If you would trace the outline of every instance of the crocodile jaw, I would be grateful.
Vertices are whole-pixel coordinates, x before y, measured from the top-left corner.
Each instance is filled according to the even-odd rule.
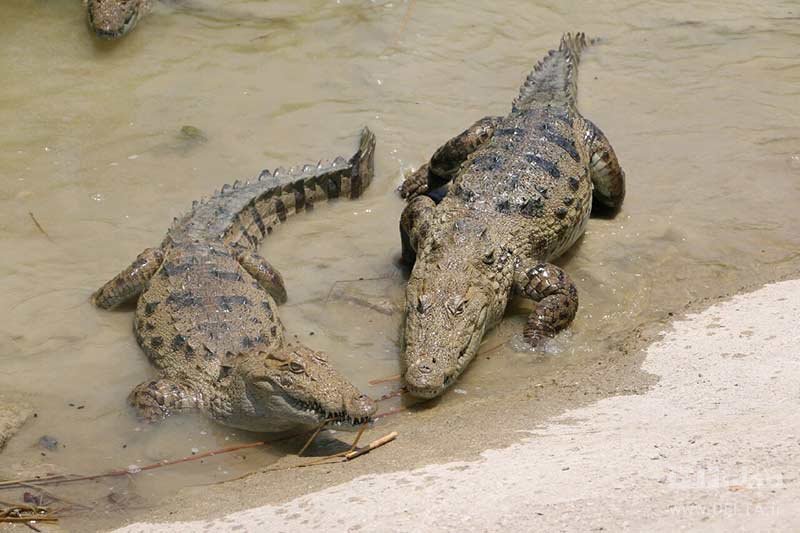
[[[264,398],[261,407],[265,409],[265,421],[270,427],[274,427],[276,420],[284,421],[287,427],[316,427],[325,422],[334,429],[351,429],[370,422],[376,410],[374,402],[363,396],[352,399],[360,405],[354,408],[343,400],[340,410],[330,410],[315,402],[304,401],[292,396],[273,383],[263,382],[252,385],[269,393],[261,398]]]

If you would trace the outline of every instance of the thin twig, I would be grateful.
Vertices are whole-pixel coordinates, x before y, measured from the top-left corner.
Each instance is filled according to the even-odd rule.
[[[315,460],[299,464],[264,469],[262,472],[285,470],[330,464],[346,462],[356,458],[390,442],[396,438],[398,434],[396,431],[388,434],[372,442],[363,448],[357,449],[352,448],[348,451],[339,453],[332,455],[319,458]],[[356,441],[360,438],[360,431]]]
[[[393,41],[393,45],[396,46],[401,37],[404,32],[411,17],[412,12],[415,5],[415,0],[409,0],[407,9],[401,22],[401,25],[398,31],[395,35]]]
[[[389,279],[393,276],[389,275],[386,275],[384,276],[375,277],[371,278],[364,278],[352,279],[338,280],[334,281],[324,301],[326,304],[328,301],[333,291],[338,284],[343,283],[354,283],[364,281],[373,281]]]
[[[368,384],[371,385],[376,385],[394,381],[400,380],[402,376],[399,374],[391,376],[385,378],[381,378],[369,381]]]
[[[297,455],[302,456],[303,454],[317,436],[327,424],[328,420],[326,419],[318,426],[311,436],[306,442]]]
[[[395,415],[408,410],[406,407],[399,407],[387,411],[378,415],[374,417],[376,421],[387,417]]]
[[[117,477],[133,473],[128,469],[117,469],[105,473],[92,475],[71,477],[64,479],[25,480],[12,482],[0,485],[0,489],[17,488],[30,485],[38,487],[44,485],[51,485],[93,480],[110,477]],[[146,465],[138,469],[137,472],[150,470],[187,462],[195,461],[203,458],[232,452],[244,449],[262,446],[268,442],[263,441],[256,442],[233,446],[214,450],[174,460],[164,460],[160,462]]]
[[[374,441],[364,448],[356,449],[357,443],[366,428],[361,427],[353,444],[348,451],[325,457],[309,462],[284,467],[268,468],[261,472],[301,468],[325,464],[330,464],[349,461],[397,438],[397,431]],[[8,481],[0,484],[0,490],[14,488],[29,487],[41,490],[39,485],[47,485],[96,480],[102,478],[129,475],[135,473],[127,469],[118,469],[101,474],[82,476],[55,476],[51,478]],[[141,467],[137,472],[145,471],[197,460],[203,458],[267,444],[264,440],[251,443],[223,448],[174,460],[166,460]],[[26,522],[30,520],[45,521],[58,521],[56,517],[46,514],[28,518],[9,517],[8,513],[18,509],[30,512],[48,511],[44,508],[22,504],[11,504],[0,502],[5,505],[11,505],[11,510],[0,510],[0,521]],[[53,495],[47,494],[66,503],[73,503]]]
[[[37,516],[29,517],[26,516],[14,517],[9,516],[5,517],[0,517],[0,523],[5,522],[14,523],[34,521],[41,522],[57,522],[59,518],[46,515],[35,515]]]
[[[51,242],[53,242],[52,238],[49,235],[44,229],[30,210],[28,213],[33,222],[38,230]]]
[[[80,477],[73,475],[68,476],[66,475],[57,475],[55,476],[51,476],[44,479],[38,479],[36,478],[32,479],[10,480],[0,482],[0,490],[7,488],[20,488],[22,483],[36,483],[42,481],[50,481],[65,480],[70,479],[76,477]]]
[[[24,523],[27,527],[37,532],[41,533],[42,531],[42,530],[33,525],[30,521]]]
[[[349,452],[344,456],[346,461],[350,461],[360,456],[368,453],[377,448],[389,443],[397,438],[398,432],[394,431],[372,442],[367,446],[363,448]]]
[[[358,443],[364,432],[367,426],[366,425],[362,425],[357,434],[349,450],[349,452],[353,452],[356,448]]]
[[[509,341],[511,337],[510,337],[496,345],[492,347],[485,350],[479,351],[477,355],[478,357],[484,355],[491,353],[501,348]]]
[[[400,388],[385,394],[375,401],[378,402],[384,401],[401,395],[407,392],[407,389],[404,387],[400,387]]]
[[[91,510],[91,507],[75,502],[65,499],[41,487],[25,481],[20,481],[19,484],[26,487],[39,491],[40,494],[48,497],[55,501],[58,501],[72,506],[79,507],[87,510]]]

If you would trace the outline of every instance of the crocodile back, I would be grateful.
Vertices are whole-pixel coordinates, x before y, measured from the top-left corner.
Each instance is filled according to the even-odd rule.
[[[531,248],[531,254],[540,259],[547,260],[559,255],[575,242],[583,231],[590,211],[592,187],[587,168],[587,157],[581,144],[575,142],[575,122],[580,119],[576,112],[565,108],[546,106],[514,113],[505,118],[496,130],[491,140],[477,150],[464,165],[453,183],[452,196],[459,202],[476,209],[507,216],[505,220],[514,219],[513,227],[526,228],[524,237]]]

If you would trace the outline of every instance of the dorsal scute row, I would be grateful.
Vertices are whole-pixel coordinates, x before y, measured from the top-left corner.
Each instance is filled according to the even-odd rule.
[[[232,183],[226,183],[209,197],[193,201],[191,210],[180,217],[174,218],[173,224],[167,237],[191,226],[208,228],[211,235],[223,233],[226,226],[233,222],[237,214],[251,203],[267,197],[290,193],[300,186],[309,186],[313,189],[317,185],[309,181],[320,175],[348,167],[348,161],[340,156],[329,162],[321,160],[315,164],[310,163],[290,168],[279,167],[272,171],[264,168],[255,179],[236,180]]]
[[[519,111],[533,105],[540,105],[554,103],[575,107],[577,99],[577,68],[582,50],[591,43],[582,32],[574,34],[568,33],[563,35],[558,49],[550,50],[547,55],[535,65],[533,70],[527,77],[520,89],[520,93],[514,101],[511,108],[515,111]]]

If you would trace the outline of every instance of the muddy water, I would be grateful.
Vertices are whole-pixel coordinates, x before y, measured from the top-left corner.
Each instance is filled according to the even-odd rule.
[[[563,30],[582,29],[605,40],[586,55],[580,71],[580,108],[608,133],[628,174],[629,192],[623,211],[615,220],[592,220],[586,236],[561,263],[578,282],[582,304],[574,325],[543,354],[514,350],[527,307],[520,305],[484,343],[484,353],[437,408],[465,412],[563,368],[594,360],[615,348],[633,327],[658,319],[688,302],[796,272],[800,263],[800,59],[800,10],[794,2],[706,2],[678,8],[671,3],[614,2],[597,11],[568,2],[426,2],[230,1],[221,7],[202,0],[162,4],[127,38],[118,44],[97,43],[86,33],[79,1],[6,0],[0,8],[0,313],[0,389],[30,394],[38,414],[0,455],[0,475],[7,477],[45,471],[87,473],[154,462],[262,438],[213,425],[196,416],[176,417],[156,427],[138,424],[124,403],[130,388],[153,375],[131,332],[131,311],[99,312],[86,302],[91,292],[128,263],[142,249],[160,242],[171,218],[226,181],[253,175],[266,166],[287,166],[352,153],[358,129],[366,123],[378,134],[377,177],[362,200],[334,204],[295,219],[263,244],[262,253],[284,272],[291,300],[280,312],[289,330],[313,346],[323,348],[354,382],[377,397],[397,385],[368,386],[370,379],[396,374],[403,275],[398,266],[397,220],[403,205],[393,192],[404,170],[425,160],[440,143],[482,115],[505,113],[524,75]],[[69,492],[74,499],[92,503],[96,516],[116,512],[119,506],[145,509],[179,488],[237,477],[293,450],[280,444]],[[56,451],[38,449],[34,443],[45,433],[60,440]],[[202,129],[207,140],[186,139],[179,133],[184,124]],[[435,409],[421,423],[438,426]]]

